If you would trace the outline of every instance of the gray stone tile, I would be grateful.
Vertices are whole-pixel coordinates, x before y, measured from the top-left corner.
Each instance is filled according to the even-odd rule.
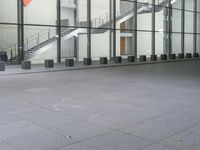
[[[73,143],[75,141],[71,138],[68,138],[59,134],[45,130],[35,133],[26,135],[17,138],[13,138],[6,141],[10,144],[10,145],[16,148],[18,149],[16,150],[55,150]]]
[[[5,112],[8,113],[23,109],[32,107],[32,105],[30,104],[25,103],[21,102],[23,103],[19,102],[9,101],[7,102],[1,103],[0,108],[0,114],[5,113]]]
[[[21,121],[17,122],[11,123],[0,125],[0,139],[5,139],[16,138],[20,136],[29,134],[37,132],[43,130],[43,128],[41,128],[41,127],[34,124],[30,123],[26,121]]]
[[[41,117],[53,116],[54,115],[59,115],[59,114],[55,112],[44,108],[36,107],[34,108],[32,108],[20,110],[13,112],[12,114],[19,117],[23,119],[29,119]]]
[[[23,120],[13,115],[9,114],[1,114],[0,117],[0,125],[14,122],[22,121]]]
[[[45,115],[41,114],[40,116],[33,118],[28,119],[29,121],[34,123],[42,127],[47,128],[53,128],[66,124],[71,124],[77,122],[81,121],[80,120],[80,119],[75,118],[68,115],[57,114],[55,113],[56,114],[51,114]]]
[[[178,111],[174,113],[174,115],[179,116],[181,118],[186,118],[190,120],[196,120],[200,121],[200,105],[198,105],[200,104],[189,107],[186,108]]]
[[[134,124],[146,121],[147,120],[155,118],[160,116],[162,113],[155,111],[150,111],[143,109],[126,109],[128,110],[120,111],[113,113],[101,116],[98,116],[94,118],[88,120],[97,124],[98,124],[115,129],[116,129],[127,126],[127,125]]]
[[[190,129],[180,133],[172,136],[166,139],[161,140],[160,143],[168,146],[174,147],[174,149],[181,150],[190,150],[188,149],[195,150],[199,150],[200,148],[200,137],[199,130],[200,128],[199,127],[195,129]],[[199,133],[197,133],[193,131],[197,131]]]
[[[5,143],[0,143],[0,150],[18,150]]]
[[[104,134],[93,138],[85,141],[83,143],[87,144],[94,147],[99,150],[132,150],[130,149],[138,150],[143,147],[147,146],[149,144],[153,142],[140,138],[139,138],[125,134],[124,134],[120,132],[114,131],[112,132],[106,133]]]
[[[79,144],[74,144],[64,147],[60,149],[57,150],[98,150],[95,148],[90,147],[92,146],[86,146],[88,145],[77,143]]]
[[[60,126],[56,128],[56,131],[66,136],[70,136],[74,138],[74,139],[79,141],[84,140],[88,138],[89,138],[102,134],[106,132],[111,131],[111,129],[98,125],[95,124],[87,121],[80,121],[82,122],[78,122],[73,124]]]
[[[120,129],[120,130],[130,134],[145,138],[150,140],[157,141],[161,140],[162,139],[175,134],[181,131],[193,126],[199,122],[196,120],[191,119],[187,118],[180,118],[180,117],[173,114],[170,115],[162,116],[158,118],[144,122],[137,124],[128,126],[124,128]]]
[[[160,144],[154,143],[156,144],[153,144],[144,148],[140,149],[143,150],[174,150],[176,149],[172,149],[170,146],[170,148],[166,146]]]

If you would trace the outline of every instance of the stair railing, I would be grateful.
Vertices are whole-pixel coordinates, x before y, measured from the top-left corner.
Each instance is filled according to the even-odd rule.
[[[49,28],[47,29],[32,35],[26,38],[24,42],[24,50],[27,51],[30,49],[38,46],[42,43],[46,41],[51,39],[52,37],[56,36],[56,30],[55,28],[51,29],[53,28]]]
[[[92,18],[92,27],[96,27],[97,28],[105,24],[106,23],[110,22],[110,18],[109,13],[106,13],[96,18]],[[116,12],[116,17],[119,17],[126,13],[130,12],[134,9],[133,8],[127,7],[121,10]],[[149,2],[143,0],[143,1],[138,4],[142,5],[144,7],[152,7],[151,2],[151,0],[147,1]],[[158,5],[163,2],[167,0],[156,0],[155,6],[156,5]]]
[[[46,41],[50,39],[55,36],[56,36],[56,29],[49,28],[47,29],[46,29],[42,31],[32,35],[26,38],[25,37],[24,44],[24,50],[25,52],[34,47],[35,47],[41,43]],[[19,47],[17,43],[14,43],[7,47],[2,49],[3,52],[7,52],[8,58],[8,59],[12,61],[10,62],[15,61],[12,59],[17,59],[18,55],[18,49]]]
[[[106,13],[96,18],[92,18],[92,27],[96,27],[97,28],[105,24],[106,23],[110,22],[110,18],[109,13]],[[117,18],[123,15],[124,14],[129,12],[133,10],[133,8],[127,7],[125,8],[124,8],[121,10],[116,12],[116,16]],[[146,6],[150,5],[147,3],[141,3],[141,5]]]

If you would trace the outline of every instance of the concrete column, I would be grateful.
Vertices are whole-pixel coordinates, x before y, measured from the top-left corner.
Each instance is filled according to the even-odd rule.
[[[194,9],[194,13],[193,11],[194,14],[193,17],[193,52],[196,53],[197,53],[197,0],[194,0],[194,7],[193,5]]]
[[[116,0],[113,0],[113,58],[117,57],[116,56]]]
[[[110,23],[109,38],[109,56],[111,61],[112,57],[112,36],[113,30],[112,32],[113,24],[112,10],[113,2],[112,4],[113,0],[110,0],[109,3],[109,19]]]
[[[61,4],[60,0],[57,0],[57,27],[56,31],[58,36],[57,43],[57,61],[58,63],[61,62]]]
[[[133,52],[132,52],[136,59],[137,57],[137,0],[133,0],[133,37],[132,42],[133,46],[132,44],[133,50]]]
[[[151,51],[152,55],[155,55],[155,0],[152,0],[152,34],[151,41],[152,39],[151,46],[152,44]]]
[[[87,22],[88,26],[87,41],[87,57],[90,58],[91,58],[91,25],[92,27],[91,22],[91,0],[87,0]]]
[[[17,12],[18,28],[18,38],[17,36],[18,40],[18,44],[16,45],[18,45],[17,50],[18,48],[18,63],[21,64],[21,61],[24,60],[24,9],[23,0],[18,0],[17,3]]]
[[[185,51],[185,0],[181,0],[181,51],[184,55]]]

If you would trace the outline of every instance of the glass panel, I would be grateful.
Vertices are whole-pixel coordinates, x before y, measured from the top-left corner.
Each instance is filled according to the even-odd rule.
[[[172,10],[172,53],[177,54],[181,53],[181,10],[173,9]],[[180,3],[178,2],[174,4],[173,7],[180,7]]]
[[[139,0],[138,6],[141,7],[138,12],[138,18],[137,22],[138,32],[137,42],[138,48],[138,56],[143,55],[147,55],[149,58],[151,54],[151,38],[152,32],[151,34],[152,26],[152,1],[150,0]],[[145,40],[145,45],[144,43]]]
[[[121,15],[123,16],[125,14],[130,15],[130,16],[126,18],[126,15],[125,16],[125,17],[121,19],[120,24],[120,55],[126,57],[128,55],[132,55],[134,54],[133,45],[133,37],[134,31],[133,13],[133,7],[135,2],[129,2],[131,1],[125,2],[127,1],[123,1],[121,2],[120,3],[120,7]]]
[[[57,15],[57,0],[32,0],[30,4],[25,7],[24,8],[24,23],[27,24],[32,24],[49,25],[56,25]]]
[[[17,53],[17,16],[17,0],[7,0],[5,1],[1,0],[0,3],[0,40],[0,49],[1,53],[2,51],[7,53],[9,61],[11,59],[12,59],[12,63],[17,61],[17,57],[15,56],[19,55]],[[11,25],[12,24],[14,25]]]
[[[1,0],[0,3],[0,22],[5,23],[17,23],[17,0]]]
[[[32,0],[30,4],[24,7],[24,24],[25,22],[24,31],[24,36],[25,56],[25,60],[31,60],[33,64],[34,63],[43,63],[45,59],[54,59],[56,62],[57,54],[57,41],[58,37],[56,28],[57,20],[57,0]]]
[[[77,58],[79,61],[83,61],[83,58],[87,57],[88,53],[87,54],[88,46],[88,40],[87,35],[88,31],[87,28],[88,24],[87,19],[88,15],[87,17],[87,11],[88,7],[87,2],[89,1],[85,0],[78,0],[77,3],[77,25],[75,26],[83,27],[85,28],[79,28],[75,30],[78,31],[76,35],[74,36],[77,36],[78,41],[76,42],[78,43],[77,46]]]
[[[162,4],[158,1],[156,1],[156,3],[158,6],[156,7],[155,20],[155,32],[156,30],[155,39],[155,54],[159,56],[159,55],[164,53],[164,40],[165,40],[167,40],[168,34],[163,32],[165,30],[164,27],[164,21],[167,25],[167,22],[168,16],[164,17],[165,13],[164,10],[165,10]],[[165,41],[166,43],[167,45],[167,42]],[[165,4],[164,6],[166,6]],[[166,22],[165,20],[166,18]]]
[[[147,55],[145,56],[150,57],[151,53],[151,32],[138,31],[138,38],[137,42],[138,46],[138,56],[143,55]],[[145,40],[145,45],[144,43]]]
[[[197,13],[198,11],[197,16],[197,52],[200,53],[200,0],[197,0]]]
[[[1,43],[0,44],[0,49],[1,53],[2,51],[7,53],[9,61],[10,59],[14,62],[10,62],[12,63],[17,62],[17,60],[16,56],[18,55],[17,46],[17,26],[15,25],[0,25],[0,36],[1,34],[0,39]]]
[[[91,16],[92,28],[93,28],[91,31],[91,47],[92,53],[91,51],[92,59],[95,60],[99,60],[100,57],[107,57],[108,59],[110,52],[110,30],[108,30],[110,27],[110,4],[109,0],[105,0],[101,1],[97,0],[92,0],[91,3]],[[99,46],[100,45],[102,46]]]
[[[193,27],[194,19],[194,0],[189,0],[191,1],[186,0],[185,3],[185,10],[186,8],[185,15],[185,53],[193,53],[193,37],[194,25]]]
[[[193,18],[194,14],[193,12],[189,12],[185,11],[185,53],[193,53],[193,31],[194,29],[193,26],[194,28],[193,24],[194,20]]]
[[[78,56],[77,52],[78,48],[78,33],[79,35],[78,28],[77,28],[79,25],[78,20],[77,1],[75,0],[61,0],[61,27],[62,25],[61,32],[62,36],[61,47],[61,53],[62,61],[63,61],[67,58],[77,58]],[[83,13],[82,11],[81,13]],[[75,27],[76,25],[77,27]],[[86,4],[85,5],[86,7]]]
[[[52,27],[36,26],[24,26],[24,32],[25,36],[24,41],[25,59],[26,60],[31,60],[33,64],[34,63],[43,63],[45,59],[54,59],[55,63],[56,62],[57,54],[57,40],[56,27]]]

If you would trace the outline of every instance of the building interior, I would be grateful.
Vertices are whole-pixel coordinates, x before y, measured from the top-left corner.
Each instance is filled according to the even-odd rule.
[[[200,77],[200,0],[4,0],[0,0],[0,150],[200,150]]]

